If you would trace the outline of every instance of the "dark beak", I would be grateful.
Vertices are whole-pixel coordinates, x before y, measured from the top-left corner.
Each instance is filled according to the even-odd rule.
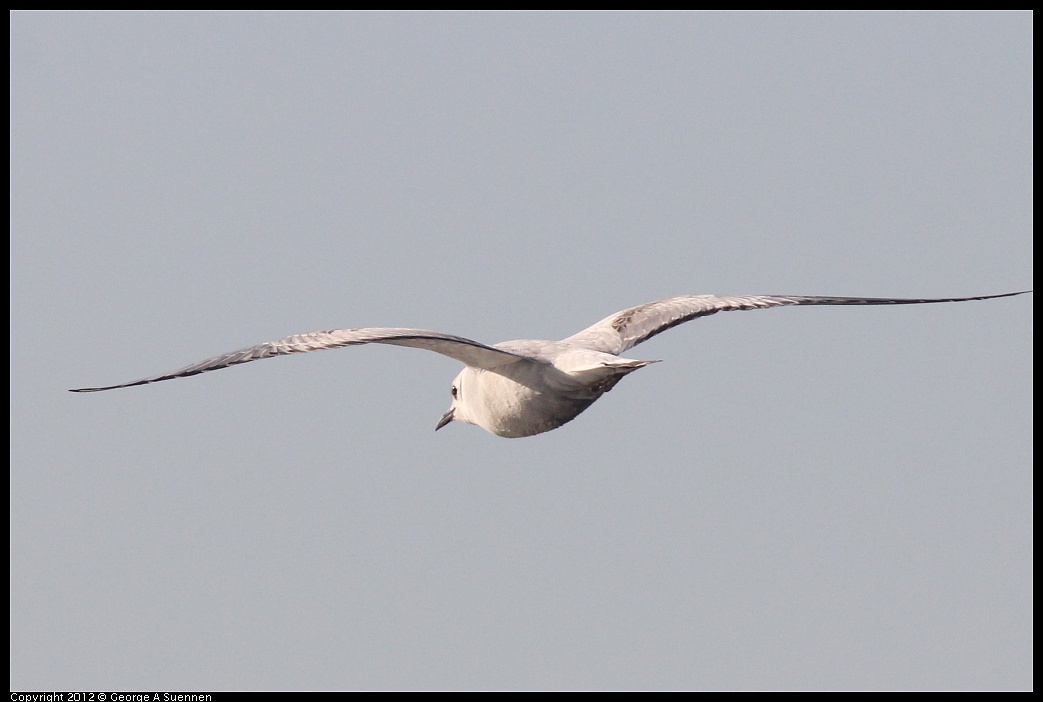
[[[449,423],[453,421],[454,417],[454,409],[450,408],[441,418],[438,422],[435,428],[436,431],[444,427]]]

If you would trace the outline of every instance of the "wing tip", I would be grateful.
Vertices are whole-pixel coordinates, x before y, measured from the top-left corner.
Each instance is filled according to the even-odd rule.
[[[138,386],[156,382],[152,380],[148,380],[110,386],[70,389],[67,391],[75,393],[90,393]]]

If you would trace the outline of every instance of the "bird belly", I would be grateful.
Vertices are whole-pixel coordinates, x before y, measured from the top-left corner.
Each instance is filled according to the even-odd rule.
[[[591,405],[601,395],[588,392],[573,393],[557,388],[535,387],[527,386],[491,372],[484,372],[477,389],[477,397],[473,398],[476,405],[472,418],[479,426],[501,437],[517,438],[535,435],[557,428],[573,419]]]

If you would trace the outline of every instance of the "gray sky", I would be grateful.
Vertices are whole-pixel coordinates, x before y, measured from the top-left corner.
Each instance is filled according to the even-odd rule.
[[[1033,17],[1030,13],[892,14],[671,13],[11,14],[11,685],[13,689],[1032,689],[1032,297],[905,308],[795,308],[719,315],[668,331],[629,354],[666,361],[636,372],[568,426],[531,439],[506,440],[458,423],[435,434],[458,363],[420,350],[373,346],[276,359],[178,381],[93,395],[71,395],[66,388],[122,382],[288,334],[340,327],[416,325],[482,340],[565,337],[616,310],[663,297],[688,293],[943,296],[997,293],[1033,287]]]

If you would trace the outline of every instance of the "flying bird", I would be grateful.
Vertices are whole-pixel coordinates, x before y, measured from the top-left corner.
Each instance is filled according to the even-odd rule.
[[[135,386],[194,375],[274,356],[374,343],[420,348],[442,354],[466,364],[451,385],[452,405],[436,424],[436,431],[453,421],[474,424],[496,435],[511,438],[532,436],[558,428],[576,417],[629,374],[655,361],[628,359],[619,355],[660,333],[691,320],[725,311],[750,310],[799,305],[895,305],[974,301],[1014,296],[1033,292],[1029,291],[970,297],[922,299],[771,295],[737,296],[693,295],[667,298],[620,311],[561,341],[518,340],[489,345],[447,333],[411,328],[366,328],[331,330],[295,335],[213,357],[171,372],[116,385],[70,390],[74,392],[93,392]]]

